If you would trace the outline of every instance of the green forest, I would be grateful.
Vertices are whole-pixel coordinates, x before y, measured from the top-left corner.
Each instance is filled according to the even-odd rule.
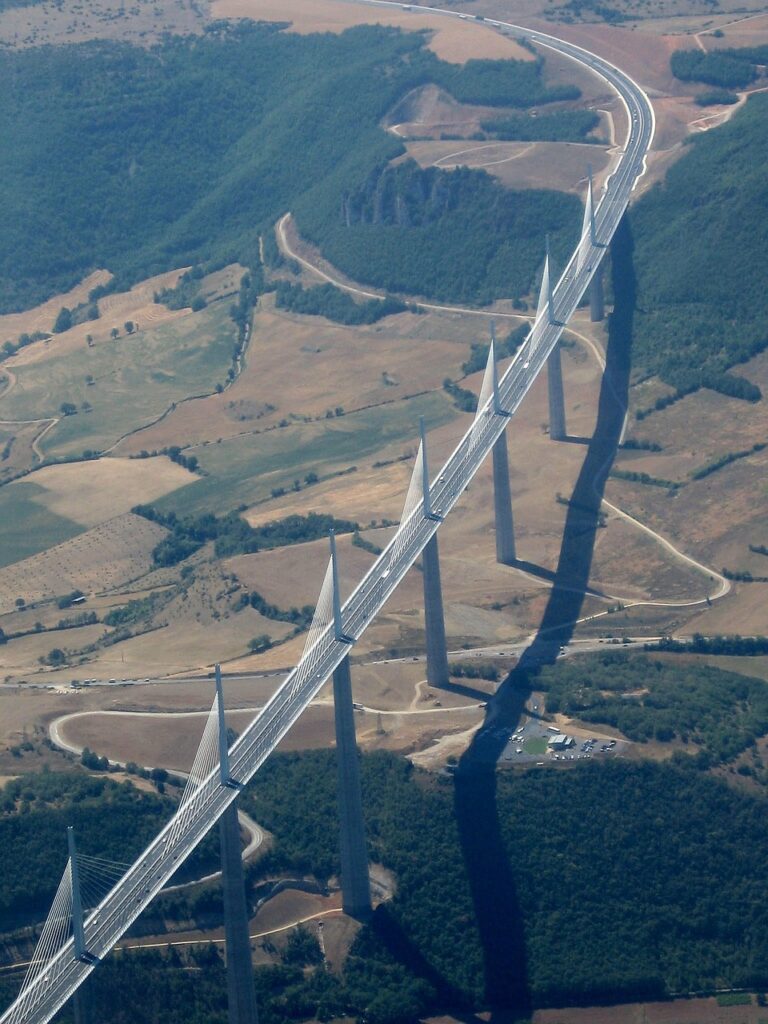
[[[667,993],[719,987],[767,984],[768,928],[761,893],[768,880],[768,841],[761,823],[766,813],[765,797],[743,794],[699,771],[693,758],[679,766],[619,761],[585,764],[572,771],[501,772],[496,778],[495,810],[508,863],[518,900],[502,916],[521,921],[528,983],[533,1005],[562,1005],[660,997]],[[373,934],[399,932],[402,963],[432,986],[434,1006],[483,1005],[483,953],[456,817],[482,805],[482,781],[470,775],[455,781],[427,777],[391,754],[363,756],[364,799],[370,854],[397,873],[398,892],[385,912],[388,922],[373,920]],[[335,765],[332,751],[275,756],[264,767],[247,793],[248,811],[277,834],[273,866],[313,870],[322,878],[338,868],[335,829]]]
[[[477,173],[475,193],[463,195],[464,207],[422,237],[419,231],[387,240],[388,255],[367,276],[359,259],[358,232],[344,245],[341,198],[362,184],[372,169],[405,152],[403,143],[380,127],[384,115],[409,89],[436,81],[466,101],[523,106],[575,96],[579,90],[544,86],[541,61],[470,61],[462,67],[445,64],[425,48],[423,35],[366,25],[340,34],[290,35],[274,24],[216,22],[199,38],[172,38],[149,50],[104,41],[0,52],[0,131],[11,143],[0,151],[0,224],[0,312],[23,309],[69,287],[98,266],[116,273],[114,288],[179,265],[232,261],[256,266],[258,240],[288,208],[313,241],[330,242],[334,254],[347,252],[346,267],[368,278],[391,276],[396,245],[410,251],[401,284],[447,293],[444,243],[472,223],[481,225],[474,238],[462,238],[464,253],[476,246],[483,270],[463,290],[486,302],[492,288],[526,288],[540,260],[543,232],[551,230],[554,244],[565,245],[578,228],[575,198],[527,191],[511,196]],[[503,241],[511,229],[522,236],[519,252]],[[492,271],[490,287],[482,283],[487,271]],[[457,283],[465,263],[454,269]]]
[[[481,122],[481,127],[484,132],[491,134],[500,140],[517,141],[545,141],[598,142],[597,138],[590,137],[590,133],[599,125],[599,115],[590,110],[562,110],[552,113],[539,114],[535,117],[524,115],[515,115],[491,119]]]
[[[768,180],[762,170],[768,161],[768,95],[755,95],[726,125],[692,138],[686,154],[669,168],[664,183],[655,186],[631,211],[635,241],[635,263],[638,285],[638,308],[635,320],[634,361],[684,392],[704,385],[751,401],[760,397],[760,390],[728,370],[762,350],[768,342],[768,292],[765,287],[763,254],[768,246],[768,220],[754,213],[768,207]]]
[[[212,513],[196,516],[178,516],[173,512],[165,513],[147,505],[139,505],[131,509],[134,513],[166,527],[170,533],[157,544],[152,553],[153,562],[156,567],[175,565],[192,555],[210,541],[214,541],[214,550],[217,558],[222,558],[326,538],[332,529],[337,533],[350,533],[360,528],[356,522],[337,519],[329,515],[311,512],[306,516],[295,514],[253,528],[236,510],[218,518]]]
[[[365,814],[370,856],[396,873],[397,892],[360,932],[340,975],[319,969],[312,936],[298,934],[288,944],[277,966],[255,969],[263,1020],[273,1022],[350,1016],[376,1024],[409,1024],[420,1015],[445,1009],[479,1009],[486,1004],[487,936],[477,926],[475,887],[464,852],[464,836],[486,826],[488,783],[500,846],[499,877],[483,877],[482,888],[498,893],[503,920],[520,936],[519,971],[532,1006],[552,1006],[663,997],[671,992],[768,986],[768,921],[762,897],[768,885],[768,844],[765,796],[742,793],[702,771],[698,759],[685,757],[674,764],[622,761],[584,763],[569,771],[538,770],[438,777],[415,770],[406,759],[383,752],[362,756]],[[65,861],[64,825],[74,820],[85,852],[115,857],[132,856],[163,818],[164,802],[103,779],[53,775],[22,780],[3,790],[3,849],[11,852],[4,881],[6,906],[13,906],[15,886],[30,884],[30,849],[41,898],[49,897]],[[312,872],[322,881],[338,870],[335,754],[332,750],[273,755],[241,796],[244,808],[275,835],[275,844],[258,864],[256,879],[283,870]],[[203,947],[182,963],[174,952],[114,956],[94,975],[93,993],[105,1024],[224,1020],[225,988],[219,953]],[[192,985],[189,965],[205,971]],[[0,988],[9,1000],[14,986],[5,980]],[[151,988],[151,1007],[139,995]]]
[[[372,324],[388,316],[405,311],[406,307],[402,302],[390,297],[382,300],[373,299],[357,303],[350,294],[330,284],[313,286],[308,288],[285,281],[278,281],[276,285],[276,306],[302,315],[320,315],[338,323],[349,325]]]
[[[683,81],[694,81],[725,89],[744,88],[753,82],[758,76],[757,65],[765,65],[768,61],[768,45],[754,47],[731,49],[718,49],[707,52],[700,49],[688,50],[677,50],[672,53],[670,60],[671,69],[675,77]]]
[[[352,277],[393,292],[413,292],[443,301],[487,304],[500,295],[519,297],[530,291],[535,273],[543,261],[543,237],[549,232],[554,256],[563,264],[567,259],[580,231],[581,204],[575,196],[544,189],[509,191],[483,171],[461,168],[448,172],[433,168],[421,169],[412,159],[391,167],[376,166],[358,187],[345,194],[343,217],[335,210],[316,209],[303,215],[300,226],[311,240],[322,246],[323,253],[331,262]]]
[[[3,871],[0,877],[0,932],[45,917],[67,861],[66,827],[74,825],[79,851],[118,862],[130,862],[156,834],[173,812],[173,804],[169,799],[140,791],[129,783],[119,784],[109,779],[79,774],[43,773],[8,782],[0,792],[0,848],[3,852]]]
[[[683,660],[662,660],[610,651],[567,660],[541,670],[535,684],[546,691],[546,708],[549,713],[563,713],[590,723],[611,725],[633,740],[643,742],[653,739],[664,742],[678,740],[702,751],[708,763],[730,762],[768,731],[768,685],[763,680]]]

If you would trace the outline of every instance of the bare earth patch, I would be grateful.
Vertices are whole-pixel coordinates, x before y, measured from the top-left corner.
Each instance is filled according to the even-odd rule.
[[[610,162],[610,151],[600,146],[587,143],[442,141],[415,141],[407,143],[408,153],[423,167],[436,166],[448,171],[459,166],[486,170],[509,188],[549,188],[582,194],[585,188],[587,168],[591,164],[599,187]]]

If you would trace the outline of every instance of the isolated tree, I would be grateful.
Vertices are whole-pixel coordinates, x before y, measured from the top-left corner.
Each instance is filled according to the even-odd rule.
[[[135,326],[133,321],[127,320],[124,325],[125,332],[129,335],[134,332]]]
[[[70,402],[65,402],[61,404],[60,409],[62,415],[67,416],[75,415],[77,413],[77,409],[76,405]]]
[[[268,634],[262,634],[250,640],[248,645],[249,649],[252,653],[260,653],[269,649],[272,645],[272,641]]]
[[[110,332],[110,336],[113,340],[119,337],[119,330],[117,327],[113,327]]]
[[[71,310],[67,307],[62,307],[53,326],[53,333],[61,333],[70,329],[73,324],[73,319]]]
[[[93,337],[90,333],[86,335],[86,340],[88,347],[93,347],[94,341]]]

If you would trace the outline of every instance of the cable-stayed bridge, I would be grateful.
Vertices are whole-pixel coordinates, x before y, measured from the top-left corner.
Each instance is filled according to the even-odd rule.
[[[484,23],[573,58],[603,79],[617,92],[627,112],[628,132],[623,152],[598,201],[593,195],[590,177],[581,239],[558,281],[553,283],[548,257],[536,316],[530,333],[500,378],[492,345],[475,419],[442,468],[430,479],[424,431],[399,530],[345,602],[340,601],[334,542],[331,559],[302,658],[272,697],[228,750],[220,682],[200,749],[176,813],[144,852],[114,882],[108,867],[92,862],[90,870],[112,886],[91,912],[82,912],[79,876],[89,860],[76,857],[72,839],[69,862],[19,995],[0,1017],[0,1024],[44,1024],[71,997],[225,812],[347,655],[434,536],[498,440],[556,347],[563,330],[587,290],[626,209],[634,185],[642,173],[654,130],[654,113],[645,92],[621,70],[581,48],[548,35],[486,18]],[[458,19],[457,13],[425,7],[361,0],[373,6],[398,7]]]

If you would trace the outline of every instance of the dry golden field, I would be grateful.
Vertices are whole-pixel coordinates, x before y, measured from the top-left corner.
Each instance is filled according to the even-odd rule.
[[[129,581],[146,573],[151,566],[150,551],[166,533],[163,528],[140,517],[127,513],[112,518],[70,540],[32,557],[0,569],[0,611],[9,612],[17,598],[23,598],[29,604],[68,593],[76,589],[91,593],[123,586]]]
[[[487,26],[472,21],[466,24],[418,12],[410,12],[393,9],[376,10],[335,0],[316,0],[310,5],[302,0],[213,0],[211,7],[212,18],[247,18],[270,21],[292,21],[291,30],[303,34],[314,32],[341,32],[353,25],[375,23],[389,25],[411,30],[429,30],[434,33],[429,40],[429,46],[441,59],[455,63],[463,63],[473,58],[532,60],[530,52]]]

